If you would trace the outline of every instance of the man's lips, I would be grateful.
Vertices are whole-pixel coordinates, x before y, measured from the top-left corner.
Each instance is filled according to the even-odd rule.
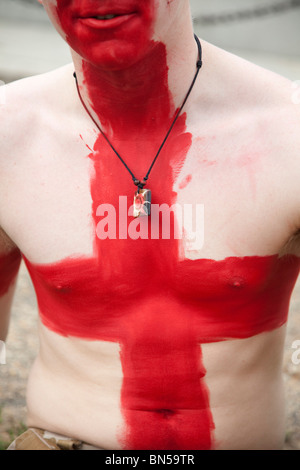
[[[106,15],[100,15],[93,17],[100,20],[109,20],[114,18],[118,16],[121,16],[119,15],[113,14],[110,14]]]
[[[118,26],[131,19],[136,16],[136,12],[128,12],[124,13],[119,13],[93,14],[81,16],[77,18],[87,26],[99,28],[109,28],[113,27]]]

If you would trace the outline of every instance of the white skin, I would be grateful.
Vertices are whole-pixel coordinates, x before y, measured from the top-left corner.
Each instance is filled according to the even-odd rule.
[[[220,260],[230,256],[265,256],[283,252],[299,255],[300,203],[299,175],[300,167],[300,109],[292,101],[293,90],[289,81],[202,41],[204,64],[201,75],[186,106],[187,130],[195,138],[187,156],[196,180],[202,184],[190,184],[188,192],[178,192],[179,202],[186,203],[192,198],[206,207],[204,246],[193,257]],[[2,229],[0,254],[17,247],[34,263],[48,264],[76,253],[91,255],[93,242],[90,220],[91,197],[89,188],[90,174],[86,156],[87,148],[79,136],[92,148],[96,138],[93,125],[78,100],[72,74],[75,66],[85,98],[87,93],[82,82],[81,57],[73,51],[74,63],[49,73],[13,83],[6,88],[7,105],[0,107],[0,225]],[[120,445],[117,436],[123,421],[119,403],[122,378],[118,344],[61,337],[40,324],[39,330],[41,349],[31,372],[28,388],[28,425],[72,436],[105,449],[117,449]],[[202,346],[203,360],[207,373],[206,378],[215,428],[216,447],[223,449],[278,449],[282,447],[284,435],[284,402],[281,369],[285,331],[284,327],[246,339],[207,344]],[[159,1],[159,15],[155,26],[154,37],[165,42],[169,71],[169,86],[175,105],[180,103],[193,77],[197,51],[194,41],[187,0],[174,1],[167,8],[164,1]],[[1,339],[5,339],[11,301],[14,288],[12,284],[10,291],[0,299],[0,325]],[[44,4],[53,21],[51,6],[56,2],[47,0]],[[141,116],[148,110],[140,103]],[[124,86],[125,74],[120,73],[120,80]],[[174,32],[181,30],[180,42]]]

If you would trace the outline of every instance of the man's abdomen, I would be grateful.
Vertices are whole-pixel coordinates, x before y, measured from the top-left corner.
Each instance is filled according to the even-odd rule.
[[[154,362],[152,371],[150,366],[148,380],[146,376],[138,380],[129,376],[124,381],[124,373],[119,356],[121,349],[115,344],[108,342],[93,342],[71,338],[63,338],[41,326],[42,341],[41,356],[33,366],[28,387],[28,424],[79,439],[102,448],[111,449],[162,449],[173,450],[206,449],[281,448],[284,431],[284,404],[281,374],[281,360],[285,328],[280,328],[270,333],[264,333],[248,339],[206,344],[198,348],[198,360],[205,372],[205,383],[198,373],[199,367],[195,367],[194,375],[192,369],[194,358],[186,368],[186,373],[176,377],[176,361],[179,356],[175,351],[168,353],[169,366],[159,372]],[[155,385],[155,372],[159,380]]]

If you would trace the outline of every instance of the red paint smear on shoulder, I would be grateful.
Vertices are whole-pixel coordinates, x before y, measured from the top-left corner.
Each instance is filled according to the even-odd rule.
[[[0,297],[7,293],[18,273],[19,268],[21,260],[21,256],[20,251],[16,249],[6,254],[0,255]]]

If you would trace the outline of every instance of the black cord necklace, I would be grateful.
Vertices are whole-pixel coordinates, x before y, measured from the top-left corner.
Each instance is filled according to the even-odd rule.
[[[109,145],[131,175],[133,182],[138,188],[134,196],[134,209],[133,214],[135,218],[141,215],[150,215],[151,207],[151,190],[147,189],[144,189],[150,173],[175,124],[184,107],[193,88],[202,65],[202,49],[201,44],[197,36],[194,35],[198,48],[198,60],[196,66],[197,68],[196,73],[182,105],[177,112],[173,121],[147,173],[142,182],[138,179],[137,179],[133,173],[109,140],[89,111],[85,103],[84,102],[80,92],[76,73],[73,74],[76,82],[77,91],[82,104],[84,108]]]

